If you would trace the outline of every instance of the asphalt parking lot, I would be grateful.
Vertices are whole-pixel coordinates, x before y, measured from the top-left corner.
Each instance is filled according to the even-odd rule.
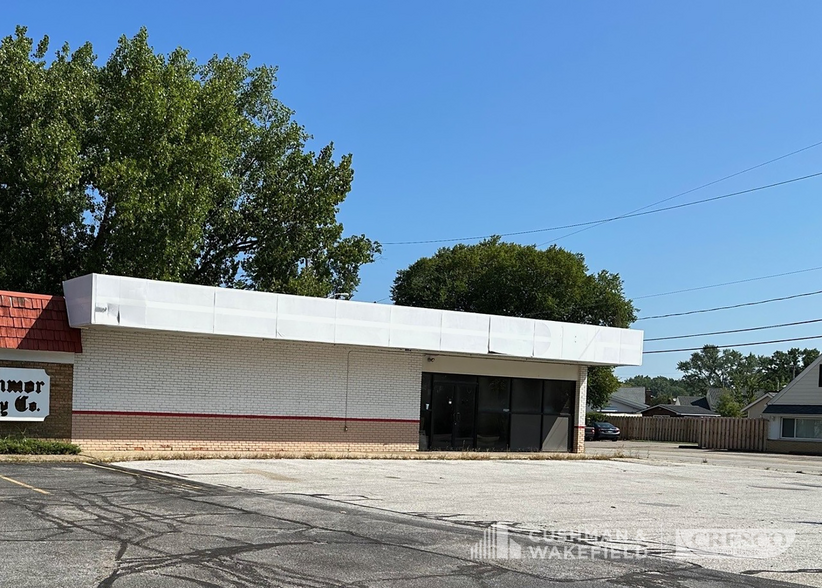
[[[781,461],[760,455],[742,466],[718,464],[710,453],[696,461],[670,461],[658,457],[607,461],[537,461],[247,460],[161,461],[124,464],[141,470],[175,475],[191,480],[275,495],[298,495],[433,520],[447,521],[484,528],[501,523],[522,533],[543,532],[608,544],[608,537],[618,537],[618,544],[641,543],[651,554],[674,561],[686,561],[702,568],[735,573],[748,585],[756,579],[768,579],[822,586],[822,510],[822,477],[813,473],[796,473],[793,456],[780,456]],[[715,557],[710,553],[682,553],[677,550],[678,533],[695,530],[772,533],[789,535],[790,547],[777,553],[737,553],[730,557]],[[574,575],[574,564],[556,568],[570,579]],[[812,457],[803,467],[810,472],[821,460]],[[718,459],[735,459],[726,453]]]
[[[538,585],[623,586],[789,586],[766,578],[722,573],[685,562],[652,556],[632,559],[616,559],[581,550],[586,540],[579,537],[544,541],[549,548],[577,548],[577,559],[527,557],[487,560],[477,548],[488,536],[484,525],[446,521],[442,517],[404,514],[316,494],[258,492],[100,465],[58,464],[0,464],[0,586],[28,587],[255,586],[414,586],[531,586]],[[289,475],[277,472],[280,466],[301,466],[295,461],[254,465],[266,474],[251,474],[273,482],[290,483]],[[440,462],[393,462],[421,466],[419,474],[429,478]],[[349,463],[367,467],[367,479],[382,475],[381,463]],[[342,462],[313,462],[317,472],[348,463]],[[513,536],[523,545],[527,538],[513,530]],[[469,496],[478,479],[462,491]],[[252,467],[239,461],[233,463],[242,468]],[[490,461],[473,465],[496,466]],[[450,497],[458,505],[460,496]]]

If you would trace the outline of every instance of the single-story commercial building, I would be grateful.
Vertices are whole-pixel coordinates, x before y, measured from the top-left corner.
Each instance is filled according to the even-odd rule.
[[[465,449],[583,451],[588,366],[641,365],[643,331],[527,319],[227,289],[94,274],[64,282],[65,299],[0,291],[0,435],[25,428],[27,434],[70,439],[87,449],[269,451]]]
[[[766,447],[768,452],[822,454],[822,356],[820,356],[768,402],[761,415],[769,420],[769,432]]]

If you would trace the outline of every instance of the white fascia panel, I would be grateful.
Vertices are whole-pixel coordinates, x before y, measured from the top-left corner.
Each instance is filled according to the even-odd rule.
[[[565,327],[563,331],[562,353],[560,359],[578,362],[583,362],[592,363],[596,361],[595,339],[598,328],[579,324],[573,324]]]
[[[534,351],[535,321],[525,319],[490,315],[490,322],[488,352],[523,357],[533,357]]]
[[[385,305],[350,302],[337,302],[336,307],[336,325],[334,342],[340,344],[363,345],[370,346],[389,347],[390,339],[390,326],[391,310],[390,306]]]
[[[75,327],[101,325],[170,331],[392,348],[417,349],[421,351],[478,355],[498,354],[513,357],[588,365],[641,365],[644,332],[594,326],[439,310],[393,306],[217,288],[93,274],[64,282],[70,324]]]
[[[629,365],[638,366],[642,365],[642,361],[644,341],[644,331],[638,330],[621,329],[619,332],[620,336],[620,342],[619,357],[616,363],[620,365]]]
[[[123,318],[120,324],[126,324],[125,310],[139,306],[131,303],[139,301],[145,308],[145,327],[153,329],[168,329],[170,324],[175,331],[202,333],[214,333],[214,318],[215,290],[193,285],[162,282],[148,282],[147,286],[124,279],[121,285],[121,299],[123,306]],[[139,321],[139,310],[134,318]]]
[[[312,298],[288,295],[279,295],[277,314],[277,338],[293,340],[326,343],[335,343],[336,306],[337,301],[317,298]]]
[[[543,321],[535,321],[534,334],[533,357],[540,359],[558,359],[562,357],[563,325],[562,323]]]
[[[92,313],[93,307],[93,294],[94,290],[93,281],[96,275],[90,274],[62,282],[70,326],[76,328],[92,325],[93,321]]]
[[[273,339],[278,338],[278,310],[280,295],[276,294],[227,289],[218,289],[215,294],[214,311],[214,333],[220,335],[235,335],[259,338]]]
[[[396,306],[390,306],[390,339],[389,344],[392,348],[415,349],[430,351],[435,351],[440,349],[442,318],[441,314],[429,312],[425,309]]]
[[[488,340],[490,321],[490,315],[473,314],[450,311],[442,311],[442,322],[440,350],[446,352],[475,353],[488,354]]]

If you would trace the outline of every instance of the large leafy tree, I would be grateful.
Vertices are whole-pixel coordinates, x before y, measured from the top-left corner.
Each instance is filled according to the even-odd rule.
[[[267,66],[249,68],[248,56],[213,58],[201,65],[180,48],[165,56],[152,50],[144,28],[131,39],[123,37],[107,62],[99,64],[89,43],[73,51],[65,45],[49,60],[47,37],[36,46],[23,27],[0,42],[0,206],[0,287],[57,294],[63,279],[91,271],[211,285],[222,285],[318,296],[355,291],[360,266],[373,260],[380,246],[362,235],[343,237],[343,227],[336,219],[338,208],[350,190],[353,174],[350,155],[334,160],[332,144],[312,152],[305,148],[310,136],[293,119],[293,113],[274,97],[276,69]]]
[[[618,275],[610,272],[589,273],[583,256],[554,246],[542,251],[536,247],[501,242],[499,238],[492,238],[473,245],[460,244],[450,248],[442,248],[432,257],[421,258],[406,269],[399,271],[392,288],[392,298],[395,304],[403,305],[582,323],[627,328],[636,318],[634,305],[624,295],[622,281]],[[603,407],[620,384],[608,367],[591,369],[589,384],[589,399],[594,407]]]
[[[689,394],[688,389],[684,386],[680,380],[663,376],[652,376],[638,375],[627,379],[623,383],[624,386],[635,387],[642,387],[651,391],[653,404],[663,404],[672,402],[675,397]]]
[[[817,349],[806,348],[806,349],[792,348],[787,351],[776,351],[769,357],[763,357],[761,363],[763,385],[770,390],[779,390],[793,379],[819,357],[820,353]]]

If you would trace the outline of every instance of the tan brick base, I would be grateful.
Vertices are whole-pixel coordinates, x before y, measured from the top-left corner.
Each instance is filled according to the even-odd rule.
[[[414,421],[352,420],[312,418],[272,417],[224,417],[220,416],[172,415],[75,412],[73,416],[73,441],[89,451],[254,451],[258,452],[301,451],[415,451],[418,447],[419,423]]]

